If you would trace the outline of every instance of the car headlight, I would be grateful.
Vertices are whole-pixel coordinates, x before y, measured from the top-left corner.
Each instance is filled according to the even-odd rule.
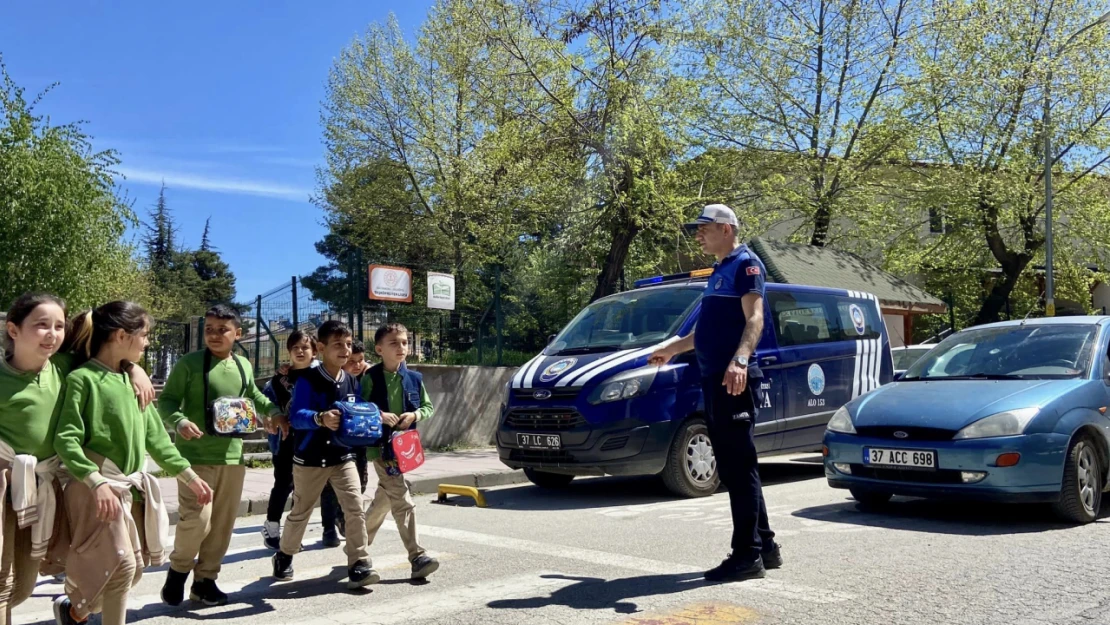
[[[657,367],[652,367],[649,371],[635,370],[617,375],[597,387],[591,394],[588,400],[591,404],[597,404],[633,398],[647,393],[655,377]]]
[[[955,436],[955,440],[1019,435],[1040,411],[1040,407],[1030,407],[1021,409],[1002,412],[981,419],[961,429]]]
[[[857,434],[852,421],[849,412],[846,407],[840,407],[834,414],[826,426],[829,431],[847,434]]]

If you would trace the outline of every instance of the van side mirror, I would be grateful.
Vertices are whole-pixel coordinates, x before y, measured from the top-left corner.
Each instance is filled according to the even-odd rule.
[[[548,336],[547,341],[547,345],[549,345],[553,342],[557,335],[556,334],[552,334]]]
[[[901,379],[905,374],[905,370],[900,372],[896,372],[893,377],[893,381],[897,381]]]

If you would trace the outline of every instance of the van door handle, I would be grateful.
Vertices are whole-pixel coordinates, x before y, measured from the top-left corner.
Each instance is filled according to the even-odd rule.
[[[776,356],[766,356],[761,359],[762,365],[769,365],[773,364],[778,361]]]

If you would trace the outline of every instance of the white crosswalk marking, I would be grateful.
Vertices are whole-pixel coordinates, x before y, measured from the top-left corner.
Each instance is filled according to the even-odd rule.
[[[423,525],[420,529],[422,535],[436,537],[459,542],[520,551],[550,557],[576,560],[604,566],[609,566],[660,575],[701,572],[703,568],[687,565],[576,547],[480,533],[455,529]],[[829,591],[768,579],[745,581],[743,589],[783,596],[795,600],[817,603],[835,603],[852,600],[854,596],[844,592]],[[396,531],[396,527],[386,524],[382,529]]]

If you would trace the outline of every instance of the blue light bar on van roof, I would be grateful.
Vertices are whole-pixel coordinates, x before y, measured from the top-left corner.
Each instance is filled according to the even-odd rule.
[[[702,269],[663,276],[657,276],[641,279],[634,282],[634,288],[640,288],[661,283],[679,280],[686,280],[704,277],[711,275],[713,270],[712,268],[704,268]]]

